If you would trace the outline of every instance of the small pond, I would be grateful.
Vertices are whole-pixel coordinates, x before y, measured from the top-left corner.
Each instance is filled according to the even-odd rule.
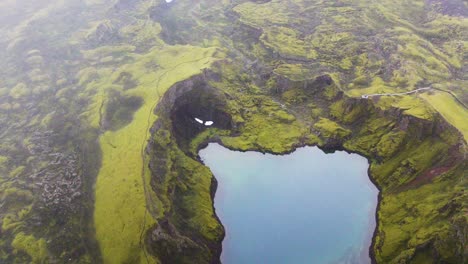
[[[255,152],[240,152],[227,149],[213,142],[199,152],[201,158],[214,174],[218,182],[214,205],[218,216],[226,230],[221,259],[223,264],[290,263],[298,264],[343,263],[370,263],[369,250],[375,226],[375,212],[377,203],[378,191],[367,175],[368,163],[364,157],[340,151],[328,155],[316,147],[303,147],[290,154],[280,156]]]

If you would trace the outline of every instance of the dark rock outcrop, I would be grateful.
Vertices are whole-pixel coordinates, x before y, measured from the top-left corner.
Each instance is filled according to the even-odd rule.
[[[176,84],[167,91],[155,111],[159,118],[151,128],[152,137],[147,147],[146,151],[150,158],[149,167],[152,175],[150,185],[161,200],[168,200],[167,209],[155,228],[147,233],[146,240],[148,244],[149,251],[158,256],[163,263],[220,263],[221,243],[225,232],[214,214],[218,227],[213,232],[219,233],[214,238],[208,238],[197,229],[181,220],[191,216],[196,208],[187,208],[183,198],[191,188],[189,183],[178,184],[171,179],[175,174],[177,178],[190,178],[193,171],[183,167],[188,166],[187,162],[199,163],[189,152],[189,145],[192,139],[208,127],[203,124],[198,123],[195,118],[214,122],[210,127],[229,130],[234,126],[233,121],[227,110],[228,106],[226,94],[209,85],[209,81],[216,78],[215,74],[208,71]],[[212,178],[209,192],[213,201],[214,191],[216,187],[216,180]]]

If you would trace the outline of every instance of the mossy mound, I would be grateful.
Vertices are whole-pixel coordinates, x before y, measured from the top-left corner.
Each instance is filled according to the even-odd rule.
[[[20,233],[15,236],[15,238],[12,243],[12,247],[16,250],[27,254],[31,259],[31,263],[38,264],[46,263],[48,254],[47,255],[46,242],[43,238],[38,240],[33,236],[24,234],[25,233]]]

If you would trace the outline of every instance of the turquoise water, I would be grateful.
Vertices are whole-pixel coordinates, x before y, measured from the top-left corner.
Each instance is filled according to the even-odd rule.
[[[375,225],[375,214],[378,191],[367,176],[368,161],[359,155],[342,152],[326,154],[316,147],[303,147],[288,155],[278,156],[253,152],[238,152],[229,150],[217,144],[213,143],[199,153],[203,161],[211,170],[218,181],[218,187],[215,197],[215,210],[226,230],[221,259],[224,264],[259,264],[286,263],[297,264],[344,263],[371,263],[368,254]]]

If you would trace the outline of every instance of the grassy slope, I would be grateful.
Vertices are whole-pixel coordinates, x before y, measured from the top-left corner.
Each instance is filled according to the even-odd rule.
[[[156,117],[152,113],[153,107],[165,91],[176,82],[187,78],[195,74],[200,73],[201,69],[208,67],[214,59],[215,49],[206,49],[184,46],[171,47],[149,54],[160,66],[159,71],[149,72],[139,77],[144,80],[152,77],[152,81],[145,81],[131,92],[144,98],[144,104],[134,115],[133,121],[128,125],[117,131],[109,131],[101,136],[100,143],[103,153],[103,162],[96,183],[95,225],[97,238],[100,245],[105,263],[140,262],[145,263],[141,245],[141,235],[156,222],[150,215],[146,213],[145,183],[142,176],[143,161],[142,153],[149,135],[148,131],[149,125],[154,122]],[[146,71],[142,66],[135,69],[125,69],[133,74]],[[172,53],[170,60],[167,56]],[[177,52],[179,56],[172,56]]]
[[[426,101],[440,113],[444,116],[445,119],[460,130],[464,136],[465,139],[468,143],[468,110],[462,106],[450,95],[444,92],[438,92],[432,95],[421,95]]]

